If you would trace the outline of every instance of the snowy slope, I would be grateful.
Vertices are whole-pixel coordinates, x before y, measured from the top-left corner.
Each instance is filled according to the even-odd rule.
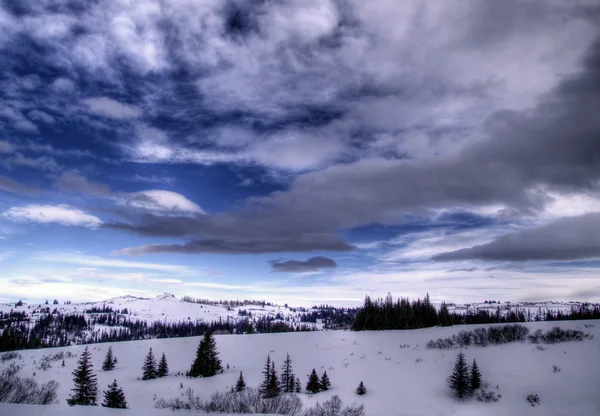
[[[597,393],[600,382],[600,362],[597,358],[600,348],[600,321],[531,322],[526,325],[533,331],[538,328],[547,329],[557,325],[563,328],[579,328],[595,336],[594,340],[550,345],[543,352],[527,342],[482,348],[472,347],[465,350],[468,361],[477,359],[485,382],[504,397],[498,403],[460,402],[453,398],[445,381],[453,366],[457,351],[426,350],[425,345],[429,339],[450,336],[464,329],[473,329],[479,326],[435,328],[407,331],[360,332],[336,331],[251,335],[228,335],[215,337],[223,364],[232,367],[223,374],[211,378],[189,380],[174,374],[190,369],[200,338],[166,339],[90,345],[94,364],[102,390],[115,378],[123,388],[131,408],[139,412],[152,409],[155,398],[177,397],[189,386],[205,400],[215,391],[224,391],[234,384],[241,369],[249,386],[257,386],[261,380],[261,372],[268,352],[280,368],[287,351],[292,356],[294,369],[304,384],[313,366],[320,375],[326,369],[332,383],[332,390],[312,396],[301,394],[306,406],[338,394],[346,404],[353,402],[365,403],[366,416],[421,416],[542,415],[547,416],[600,415],[600,397]],[[66,351],[81,354],[82,345],[44,350],[22,350],[22,375],[33,375],[40,382],[55,380],[60,382],[58,409],[66,408],[65,400],[72,386],[71,375],[78,358],[67,359],[65,369],[58,362],[48,371],[35,370],[33,363],[46,354]],[[146,381],[139,380],[144,357],[151,346],[157,356],[166,353],[171,373],[168,378]],[[98,370],[110,344],[119,360],[116,370],[109,372]],[[540,394],[541,406],[533,407],[525,401],[528,393]],[[361,379],[369,391],[365,397],[355,396],[354,391]],[[14,408],[0,405],[0,415],[16,414]],[[40,407],[39,411],[28,409],[26,415],[45,415],[46,410]],[[553,374],[552,365],[558,365],[563,371]],[[88,415],[86,409],[68,415]],[[584,324],[594,324],[589,328],[584,328]]]
[[[299,317],[299,312],[293,312],[288,308],[281,306],[266,306],[248,305],[228,309],[223,305],[209,305],[186,302],[171,295],[165,294],[152,298],[141,298],[130,296],[123,296],[99,302],[92,302],[54,305],[34,304],[25,303],[21,306],[16,307],[14,303],[8,304],[0,304],[0,311],[4,312],[15,311],[24,311],[34,319],[38,316],[34,312],[39,309],[49,307],[51,311],[56,308],[63,314],[80,313],[93,308],[110,307],[114,310],[127,308],[130,313],[129,319],[133,320],[140,319],[148,322],[159,321],[167,321],[171,322],[184,321],[189,319],[193,321],[200,320],[207,322],[217,321],[223,318],[238,319],[238,309],[245,309],[257,318],[265,316],[275,317],[278,313],[285,317]]]

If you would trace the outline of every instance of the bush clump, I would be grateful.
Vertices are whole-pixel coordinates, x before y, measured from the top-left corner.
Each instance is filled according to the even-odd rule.
[[[529,341],[535,344],[543,343],[546,344],[553,344],[574,341],[582,341],[586,339],[592,339],[592,336],[580,330],[562,329],[557,326],[544,333],[540,328],[527,338]]]
[[[425,345],[429,349],[442,349],[463,348],[473,345],[485,347],[490,344],[496,345],[520,341],[525,342],[529,333],[529,329],[522,325],[508,325],[492,326],[488,328],[477,328],[471,331],[461,331],[451,337],[436,339],[438,340],[431,340]]]
[[[10,366],[0,374],[0,402],[22,404],[36,404],[43,405],[52,404],[57,402],[57,391],[60,383],[53,381],[40,385],[32,378],[23,378],[16,375],[19,370],[18,366]]]
[[[185,396],[185,400],[177,398],[167,400],[163,399],[156,400],[155,408],[167,408],[173,410],[189,410],[211,412],[257,414],[272,414],[298,416],[302,415],[302,402],[298,396],[294,394],[283,394],[270,398],[264,398],[262,394],[258,389],[251,388],[247,388],[243,391],[239,392],[220,392],[214,393],[208,401],[204,402],[197,396],[195,396],[193,390],[188,389]]]

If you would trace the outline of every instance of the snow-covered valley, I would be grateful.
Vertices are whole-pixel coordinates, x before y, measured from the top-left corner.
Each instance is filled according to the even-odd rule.
[[[484,347],[467,347],[464,351],[468,361],[476,359],[490,389],[503,396],[497,403],[482,403],[470,398],[463,402],[454,398],[445,381],[452,370],[458,350],[432,350],[425,347],[427,341],[474,329],[473,325],[403,331],[356,332],[348,331],[327,331],[296,333],[215,336],[223,366],[230,365],[223,373],[210,378],[190,379],[176,374],[185,374],[193,362],[200,337],[121,342],[89,345],[100,391],[115,379],[124,390],[130,409],[124,414],[167,414],[167,410],[152,410],[157,399],[181,397],[189,387],[203,399],[208,399],[214,392],[230,390],[242,370],[248,387],[257,387],[263,378],[261,372],[268,353],[280,369],[287,352],[292,357],[294,369],[304,385],[310,372],[314,367],[320,375],[326,370],[331,380],[331,390],[313,395],[300,394],[306,408],[338,394],[345,404],[364,403],[366,416],[493,415],[536,415],[555,416],[600,414],[600,398],[597,394],[597,387],[600,383],[600,363],[597,359],[600,348],[600,321],[571,321],[567,322],[540,322],[524,324],[532,331],[554,327],[580,329],[594,336],[592,340],[546,345],[541,348],[527,342]],[[59,348],[18,351],[23,358],[3,363],[3,368],[13,362],[22,366],[20,376],[33,376],[39,383],[54,380],[60,383],[58,397],[60,404],[47,406],[25,406],[0,404],[0,415],[21,414],[33,415],[60,414],[78,415],[111,414],[108,410],[100,408],[90,411],[86,408],[67,410],[66,400],[73,385],[71,374],[77,364],[77,357],[67,358],[63,368],[59,360],[45,371],[37,368],[43,356],[67,351],[79,356],[83,350],[83,345]],[[158,357],[165,352],[170,370],[169,376],[153,380],[142,381],[142,364],[150,346]],[[110,345],[119,361],[115,370],[108,372],[101,371],[101,364]],[[531,406],[526,400],[527,394],[539,394],[540,406]],[[355,390],[361,380],[369,391],[363,396],[356,396]],[[554,372],[552,366],[559,366],[560,372]]]

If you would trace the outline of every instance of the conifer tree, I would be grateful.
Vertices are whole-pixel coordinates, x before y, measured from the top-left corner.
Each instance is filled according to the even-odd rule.
[[[452,326],[452,322],[447,306],[445,302],[442,302],[441,305],[439,313],[439,322],[440,326],[444,327],[448,326]]]
[[[479,388],[481,387],[481,374],[478,367],[476,360],[473,360],[473,363],[471,367],[470,378],[470,388],[471,392],[473,392]]]
[[[169,371],[165,353],[163,353],[157,369],[157,377],[162,377],[167,376]]]
[[[104,398],[102,405],[104,407],[122,409],[126,409],[128,408],[125,396],[123,390],[118,385],[116,380],[114,380],[113,383],[108,386],[108,390],[103,392]]]
[[[102,366],[102,370],[105,371],[110,371],[114,369],[116,363],[116,359],[113,354],[112,349],[112,347],[109,347],[104,361]]]
[[[240,371],[240,375],[238,379],[235,387],[235,391],[237,392],[241,392],[245,390],[246,386],[245,380],[244,380],[242,371],[241,373]]]
[[[313,367],[313,369],[309,377],[308,382],[305,389],[306,391],[314,394],[319,392],[321,388],[321,386],[320,381],[315,369]]]
[[[218,357],[218,352],[216,348],[216,342],[210,331],[207,331],[201,341],[197,350],[196,357],[189,373],[190,377],[210,377],[215,375],[223,370],[222,368],[221,361]]]
[[[271,370],[271,363],[270,354],[269,354],[266,361],[264,369],[262,373],[264,377],[263,381],[259,387],[259,391],[262,395],[266,395],[269,387],[270,382]]]
[[[361,381],[357,389],[356,390],[356,394],[359,395],[363,395],[367,393],[366,387],[364,385],[363,381]]]
[[[157,365],[155,357],[151,347],[146,357],[142,368],[143,372],[143,380],[155,379],[157,376]]]
[[[463,399],[471,394],[471,390],[469,376],[469,367],[466,362],[464,355],[461,351],[458,355],[453,372],[447,379],[448,385],[454,392],[458,398]]]
[[[300,381],[299,377],[296,377],[295,386],[295,392],[297,393],[301,393],[301,389],[302,389],[301,385],[301,381]]]
[[[75,388],[71,390],[73,392],[66,402],[71,406],[75,405],[97,406],[97,384],[96,375],[92,373],[93,366],[91,362],[91,354],[86,345],[86,347],[78,363],[78,367],[73,371],[72,375],[74,376]]]
[[[271,361],[271,367],[269,376],[269,380],[267,392],[265,397],[270,398],[275,397],[280,394],[281,390],[281,386],[277,374],[274,361]]]
[[[328,376],[327,375],[326,370],[323,374],[321,379],[320,382],[321,391],[325,391],[329,389],[331,386],[331,384]]]
[[[281,381],[281,385],[284,392],[288,393],[290,392],[294,392],[295,376],[292,369],[292,361],[290,357],[289,353],[288,353],[282,367]]]

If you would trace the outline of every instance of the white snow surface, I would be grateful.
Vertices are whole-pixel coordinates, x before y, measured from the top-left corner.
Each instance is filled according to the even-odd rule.
[[[347,405],[353,402],[364,403],[366,416],[517,416],[540,415],[549,416],[600,415],[600,362],[597,358],[600,351],[600,321],[527,322],[531,331],[559,326],[563,328],[580,329],[595,336],[593,340],[549,345],[542,352],[531,343],[516,343],[485,347],[470,347],[463,350],[468,361],[477,360],[485,382],[489,383],[489,388],[503,396],[498,403],[483,403],[470,399],[463,402],[454,398],[446,384],[446,378],[451,373],[458,350],[426,350],[427,340],[450,336],[460,331],[490,325],[476,325],[401,331],[326,331],[295,333],[242,335],[216,335],[216,343],[224,366],[231,365],[223,374],[203,379],[189,379],[175,375],[190,369],[201,337],[136,341],[90,345],[93,363],[101,391],[115,378],[124,391],[131,410],[119,412],[101,408],[68,408],[65,401],[73,385],[71,374],[77,365],[78,357],[66,359],[64,368],[56,361],[48,371],[37,370],[32,362],[39,362],[42,356],[65,350],[80,355],[84,346],[18,351],[24,357],[16,362],[24,366],[19,375],[30,376],[35,372],[38,383],[56,379],[60,384],[59,404],[50,406],[0,405],[0,416],[16,415],[31,416],[44,415],[91,416],[103,414],[155,415],[168,414],[169,410],[153,410],[155,399],[178,397],[190,386],[202,399],[208,399],[213,392],[229,390],[242,370],[248,386],[258,386],[262,378],[261,372],[268,353],[274,359],[279,370],[288,351],[291,356],[294,370],[304,384],[313,367],[321,375],[326,369],[332,384],[331,390],[314,395],[300,394],[305,406],[312,406],[337,394]],[[165,352],[171,375],[160,379],[144,381],[140,380],[143,360],[150,346],[158,358]],[[110,345],[119,362],[114,371],[104,372],[99,368]],[[534,408],[525,400],[529,393],[539,394],[542,403]],[[368,391],[364,397],[353,393],[362,379]],[[553,373],[553,365],[559,366],[562,371]]]

